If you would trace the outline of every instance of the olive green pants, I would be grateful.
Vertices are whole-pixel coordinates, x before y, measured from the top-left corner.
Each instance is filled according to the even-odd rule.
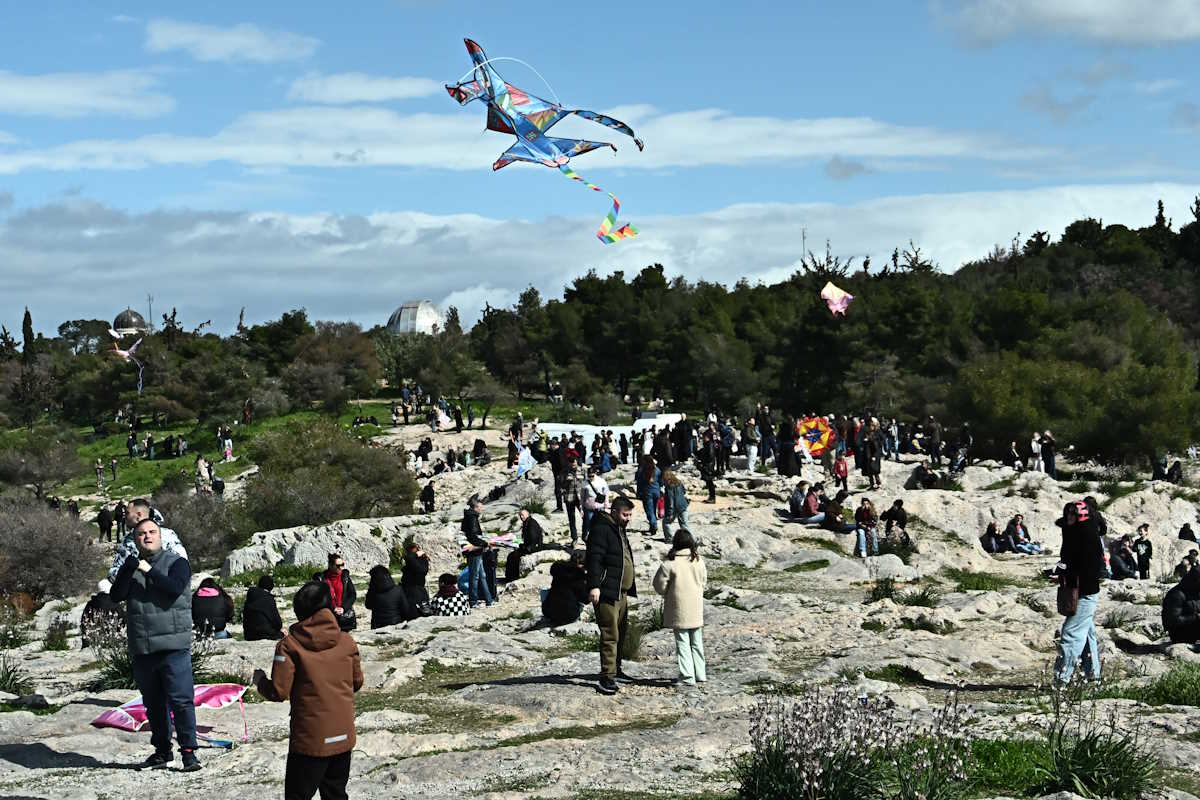
[[[603,677],[614,678],[621,667],[621,649],[628,627],[628,605],[626,593],[622,592],[618,601],[614,603],[601,601],[595,605],[595,615],[600,634],[600,657],[601,673]]]

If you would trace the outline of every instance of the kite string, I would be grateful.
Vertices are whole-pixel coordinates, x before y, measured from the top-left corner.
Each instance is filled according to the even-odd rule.
[[[582,183],[587,187],[595,191],[607,194],[613,200],[613,205],[603,221],[596,235],[604,244],[609,244],[624,238],[633,238],[638,234],[638,230],[628,222],[619,229],[613,230],[620,208],[620,201],[615,195],[584,179],[566,164],[561,164],[558,169],[567,177]]]
[[[465,78],[474,74],[480,69],[494,61],[503,61],[514,62],[522,65],[529,69],[539,78],[554,97],[556,105],[563,106],[554,89],[544,77],[536,69],[526,62],[517,58],[507,57],[494,57],[488,59],[469,70],[460,77],[456,83],[461,84]]]

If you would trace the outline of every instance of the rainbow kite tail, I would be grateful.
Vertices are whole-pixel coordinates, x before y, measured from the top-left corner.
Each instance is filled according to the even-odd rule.
[[[582,183],[587,187],[595,191],[608,194],[612,201],[612,207],[602,222],[596,236],[602,243],[610,244],[624,238],[632,238],[638,235],[638,229],[631,224],[627,223],[618,229],[614,229],[620,208],[620,200],[610,192],[607,192],[600,187],[585,180],[566,164],[562,164],[558,167],[566,177]]]

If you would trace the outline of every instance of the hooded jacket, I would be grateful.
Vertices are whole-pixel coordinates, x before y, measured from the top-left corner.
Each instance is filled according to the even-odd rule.
[[[1188,641],[1195,641],[1200,630],[1200,570],[1192,569],[1185,574],[1179,583],[1168,591],[1163,599],[1162,616],[1163,625],[1173,640]]]
[[[371,629],[394,625],[412,618],[408,601],[403,588],[396,585],[386,567],[379,565],[370,570],[370,579],[365,602],[366,608],[372,611],[371,622]]]
[[[274,596],[268,591],[256,586],[248,589],[243,609],[243,626],[244,638],[248,641],[276,639],[282,638],[282,622]]]
[[[550,568],[551,584],[542,604],[542,614],[553,626],[573,622],[579,618],[581,605],[586,604],[588,592],[586,570],[576,566],[571,559],[554,562]]]
[[[401,585],[404,589],[409,603],[413,605],[429,602],[429,596],[425,586],[426,577],[429,570],[429,560],[427,556],[417,556],[415,552],[409,551],[404,556],[404,565],[401,576]]]
[[[596,512],[587,541],[586,569],[588,589],[599,589],[602,602],[616,603],[620,599],[622,581],[625,564],[624,551],[628,551],[632,561],[632,551],[627,538],[610,515],[605,512]],[[626,595],[633,597],[637,596],[635,579]]]
[[[356,743],[354,724],[354,695],[363,685],[359,651],[354,639],[340,629],[332,611],[325,607],[306,619],[291,626],[288,634],[276,646],[270,679],[261,686],[261,694],[270,701],[291,700],[289,752],[323,758],[351,751]]]
[[[191,606],[191,612],[193,625],[198,635],[212,635],[225,630],[228,622],[232,621],[232,601],[217,588],[200,587],[193,596]]]

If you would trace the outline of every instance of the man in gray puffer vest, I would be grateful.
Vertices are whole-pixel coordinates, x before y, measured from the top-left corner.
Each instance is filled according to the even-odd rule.
[[[114,580],[110,595],[115,602],[126,601],[128,645],[134,674],[152,730],[151,740],[156,752],[140,765],[144,768],[162,768],[172,761],[171,728],[173,716],[185,771],[199,770],[201,765],[195,754],[197,744],[191,652],[192,632],[190,566],[186,559],[163,547],[160,528],[151,518],[138,522],[133,533],[138,550],[138,558],[126,558]]]

